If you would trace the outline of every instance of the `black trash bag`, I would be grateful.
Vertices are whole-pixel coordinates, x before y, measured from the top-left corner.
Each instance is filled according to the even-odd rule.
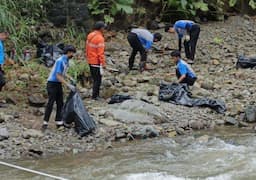
[[[206,98],[192,98],[190,95],[190,93],[186,84],[182,84],[174,83],[169,84],[161,83],[160,85],[159,96],[159,100],[168,102],[179,105],[183,105],[191,107],[194,106],[208,107],[213,109],[219,113],[224,113],[226,110],[225,103],[219,100],[215,100]]]
[[[62,117],[64,124],[71,124],[73,121],[75,124],[75,129],[76,131],[81,137],[86,135],[90,133],[97,128],[94,120],[93,119],[88,113],[78,92],[70,92],[63,109],[62,116],[64,117]]]
[[[64,43],[59,43],[55,45],[49,45],[46,43],[42,41],[37,44],[37,58],[42,58],[42,62],[44,63],[46,67],[52,67],[57,59],[63,54]]]
[[[108,103],[109,104],[120,103],[126,100],[132,99],[132,97],[128,95],[113,95]]]
[[[256,65],[256,57],[246,57],[242,55],[238,56],[238,60],[237,61],[236,66],[237,70],[239,68],[254,68]]]

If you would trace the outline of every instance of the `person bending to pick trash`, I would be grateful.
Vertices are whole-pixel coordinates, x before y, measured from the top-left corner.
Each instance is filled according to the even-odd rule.
[[[165,27],[165,32],[173,33],[176,32],[178,36],[178,43],[179,51],[181,51],[181,46],[183,36],[185,36],[184,45],[186,57],[189,60],[187,61],[189,64],[193,64],[194,62],[195,55],[197,42],[199,37],[200,31],[200,26],[194,22],[189,20],[178,20],[180,21],[176,21],[174,25],[169,25]]]
[[[189,86],[193,86],[195,82],[197,79],[196,75],[191,67],[186,62],[181,59],[180,51],[176,50],[172,52],[171,51],[171,56],[173,60],[176,65],[176,75],[178,79],[178,83],[184,83],[188,85]]]
[[[147,50],[151,48],[153,44],[153,42],[157,42],[161,40],[162,36],[160,33],[151,34],[148,30],[144,29],[137,28],[133,28],[129,33],[127,37],[129,43],[132,48],[132,52],[129,58],[129,69],[132,70],[136,54],[139,50],[141,57],[140,66],[140,70],[141,72],[148,69],[146,67],[147,54]]]

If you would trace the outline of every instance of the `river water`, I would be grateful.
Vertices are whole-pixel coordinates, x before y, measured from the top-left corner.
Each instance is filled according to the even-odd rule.
[[[198,132],[189,136],[180,136],[173,138],[157,138],[130,142],[126,145],[114,145],[114,148],[100,152],[84,153],[76,155],[70,155],[60,156],[48,159],[20,161],[10,162],[18,165],[69,179],[80,180],[111,180],[181,180],[185,179],[192,180],[204,179],[211,180],[236,180],[240,179],[251,180],[256,180],[256,138],[255,133],[245,130],[241,130],[230,128],[218,129],[220,130]],[[1,180],[28,179],[50,179],[44,177],[1,166],[0,165]]]

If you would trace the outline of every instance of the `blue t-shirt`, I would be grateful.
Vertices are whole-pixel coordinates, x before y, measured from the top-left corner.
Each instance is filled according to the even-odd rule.
[[[176,21],[174,25],[174,28],[178,35],[179,39],[182,39],[185,34],[187,33],[187,29],[191,29],[192,25],[195,24],[193,21],[187,20],[178,20],[180,21]]]
[[[183,74],[184,75],[188,76],[192,78],[195,78],[196,76],[195,72],[194,72],[190,66],[191,65],[189,65],[184,61],[181,59],[179,61],[178,59],[177,65],[177,69],[182,77]]]
[[[154,37],[152,33],[151,34],[148,30],[144,29],[137,28],[133,29],[132,28],[131,32],[135,33],[140,41],[142,45],[145,49],[150,49],[153,44]]]
[[[60,75],[65,76],[67,69],[69,66],[69,60],[67,56],[65,55],[62,56],[58,59],[56,61],[54,65],[48,78],[48,81],[53,82],[59,82],[59,80],[57,78],[57,74],[62,74]]]
[[[4,51],[4,45],[2,41],[0,41],[0,65],[3,65],[4,63],[5,57],[5,53],[4,55],[5,51],[4,53],[5,49]]]

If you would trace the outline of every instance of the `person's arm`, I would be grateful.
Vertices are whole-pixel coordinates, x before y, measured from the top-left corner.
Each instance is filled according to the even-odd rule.
[[[179,72],[181,75],[178,80],[178,83],[180,83],[186,78],[187,70],[185,65],[184,64],[180,64],[178,68]]]
[[[66,81],[63,75],[64,67],[61,61],[57,61],[56,64],[57,62],[56,67],[56,77],[58,80],[60,82],[68,87],[71,91],[75,91],[76,87],[75,89],[75,86],[72,85]]]
[[[180,76],[179,80],[178,78],[178,83],[181,83],[186,77],[185,73],[184,75]]]

